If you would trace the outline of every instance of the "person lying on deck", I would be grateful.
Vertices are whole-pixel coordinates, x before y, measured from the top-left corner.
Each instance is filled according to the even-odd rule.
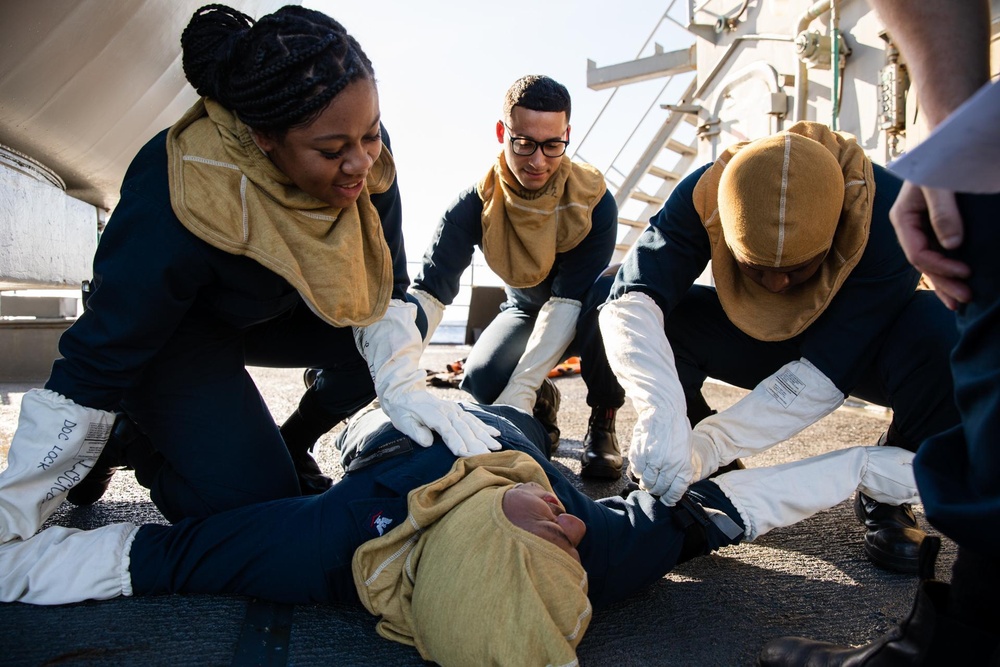
[[[442,664],[571,664],[595,609],[627,598],[663,576],[681,562],[794,523],[845,500],[858,489],[885,502],[911,502],[917,499],[909,451],[893,447],[854,447],[778,466],[731,471],[693,484],[673,507],[642,490],[595,501],[582,493],[546,457],[549,439],[544,427],[526,412],[512,407],[460,404],[463,410],[499,432],[500,451],[460,458],[439,438],[424,447],[394,427],[382,410],[373,406],[355,416],[337,440],[345,475],[324,493],[269,501],[171,525],[118,523],[87,531],[55,525],[37,532],[66,497],[66,471],[85,473],[97,458],[84,445],[92,424],[82,423],[57,433],[14,441],[0,479],[0,601],[49,605],[133,595],[204,593],[241,594],[289,604],[359,601],[379,619],[378,632],[388,639],[415,646],[423,658]]]

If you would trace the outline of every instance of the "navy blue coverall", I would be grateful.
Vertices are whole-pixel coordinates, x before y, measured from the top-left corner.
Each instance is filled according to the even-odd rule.
[[[958,195],[957,200],[965,232],[964,241],[953,256],[969,265],[972,270],[968,283],[972,293],[972,301],[959,307],[956,318],[960,336],[950,359],[957,403],[962,423],[924,442],[914,461],[914,471],[928,521],[960,545],[959,562],[963,559],[962,549],[967,549],[988,560],[992,568],[1000,557],[1000,470],[1000,267],[997,262],[997,253],[1000,248],[1000,225],[997,220],[1000,209],[1000,195]]]
[[[139,528],[130,551],[130,570],[134,595],[173,593],[236,593],[289,603],[321,603],[358,600],[350,565],[356,547],[397,525],[407,517],[406,496],[409,491],[439,478],[450,470],[456,459],[439,438],[428,449],[416,445],[394,428],[381,411],[374,410],[356,418],[368,421],[360,428],[345,430],[338,441],[348,473],[323,494],[278,500],[199,519],[188,519],[171,526],[152,524]],[[676,514],[689,511],[666,506],[644,491],[633,491],[626,499],[617,496],[595,501],[582,493],[542,454],[549,441],[543,427],[531,417],[508,406],[468,406],[464,408],[499,430],[502,447],[528,452],[545,471],[554,491],[570,513],[582,519],[588,528],[578,550],[589,581],[589,597],[596,607],[623,600],[659,579],[681,561],[686,534]],[[740,514],[715,483],[706,479],[693,485],[688,495],[700,505],[723,511],[742,529]],[[696,553],[706,553],[742,539],[731,540],[711,523]]]

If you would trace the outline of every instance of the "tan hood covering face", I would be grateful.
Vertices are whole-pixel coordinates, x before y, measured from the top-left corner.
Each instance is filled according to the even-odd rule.
[[[591,165],[573,162],[567,157],[563,158],[558,169],[542,189],[533,192],[524,190],[508,166],[502,151],[495,164],[477,185],[477,192],[483,202],[482,223],[482,249],[488,265],[509,287],[520,288],[532,287],[543,281],[552,269],[556,254],[566,252],[577,246],[591,230],[593,210],[606,192],[606,186],[603,175]]]
[[[382,232],[380,219],[369,196],[387,191],[396,174],[390,152],[384,149],[369,174],[367,184],[356,204],[348,209],[336,209],[297,188],[256,146],[247,127],[225,108],[207,97],[194,105],[168,132],[167,144],[171,201],[175,214],[188,230],[214,247],[233,254],[248,256],[287,280],[320,318],[335,326],[365,326],[381,318],[387,310],[393,285],[392,257]]]
[[[740,143],[726,150],[700,178],[693,192],[693,203],[708,233],[712,249],[712,268],[719,300],[730,320],[745,333],[761,341],[782,341],[798,335],[822,314],[863,254],[868,239],[875,188],[871,162],[851,135],[832,131],[818,122],[799,122],[783,132],[756,141]],[[777,268],[795,266],[828,251],[815,276],[783,293],[772,293],[743,274],[736,261]]]
[[[558,547],[511,524],[502,511],[503,494],[517,483],[536,482],[552,491],[543,470],[528,454],[515,451],[503,451],[459,459],[447,475],[408,494],[408,519],[380,538],[364,543],[355,553],[353,563],[354,580],[362,602],[371,613],[382,617],[377,632],[388,639],[417,647],[422,657],[442,665],[576,665],[575,649],[591,621],[592,610],[587,595],[587,575],[580,563]]]

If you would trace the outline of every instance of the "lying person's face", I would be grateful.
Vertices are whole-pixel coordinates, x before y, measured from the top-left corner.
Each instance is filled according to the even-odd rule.
[[[581,560],[577,548],[583,538],[587,528],[582,520],[575,516],[566,512],[564,506],[554,494],[535,482],[515,485],[504,494],[502,506],[505,515],[514,525],[555,545],[569,554],[577,561]]]

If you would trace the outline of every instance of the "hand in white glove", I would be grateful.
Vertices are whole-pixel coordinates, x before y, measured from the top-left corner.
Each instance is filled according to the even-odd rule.
[[[690,429],[686,427],[686,418],[679,419],[667,409],[651,407],[641,412],[634,427],[629,453],[630,471],[639,481],[640,487],[659,497],[665,505],[671,506],[678,502],[696,476],[696,467],[693,463],[689,435]]]
[[[433,432],[437,432],[455,455],[463,457],[499,450],[501,445],[493,438],[500,433],[463,410],[456,403],[435,397],[426,390],[426,375],[418,366],[423,346],[414,319],[416,306],[399,300],[392,300],[384,318],[366,327],[354,327],[354,334],[357,347],[368,363],[382,408],[396,428],[422,446],[430,446],[434,440]]]
[[[676,503],[700,469],[700,463],[693,459],[691,443],[691,429],[686,416],[686,403],[675,366],[674,356],[664,331],[663,313],[652,298],[642,292],[631,292],[602,306],[598,319],[610,365],[637,410],[639,417],[634,428],[629,454],[631,472],[640,480],[640,486],[659,498],[668,506]]]
[[[396,428],[424,447],[430,446],[434,440],[432,431],[438,433],[449,448],[456,456],[465,457],[499,450],[501,446],[493,437],[501,435],[499,431],[483,423],[473,415],[462,409],[458,403],[437,398],[425,390],[403,392],[395,396],[391,402],[382,401],[382,407]]]
[[[51,390],[31,389],[22,399],[18,425],[9,449],[6,468],[0,474],[0,544],[16,540],[28,540],[62,503],[71,488],[81,481],[94,466],[110,435],[115,418],[114,413],[82,406]]]

